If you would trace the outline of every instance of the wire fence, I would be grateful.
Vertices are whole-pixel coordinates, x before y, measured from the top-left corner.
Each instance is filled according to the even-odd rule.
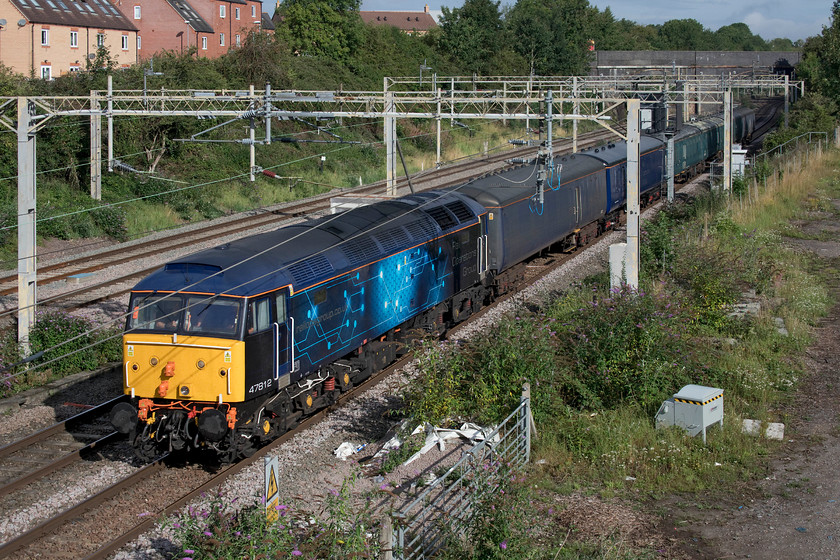
[[[387,527],[382,533],[383,560],[419,560],[431,558],[446,545],[448,539],[462,535],[469,526],[480,502],[498,491],[502,477],[511,469],[523,469],[530,459],[531,436],[535,431],[530,405],[530,386],[525,384],[520,405],[491,432],[485,435],[485,439],[464,452],[460,460],[434,481],[412,502],[386,520],[385,526],[393,524],[393,528]]]

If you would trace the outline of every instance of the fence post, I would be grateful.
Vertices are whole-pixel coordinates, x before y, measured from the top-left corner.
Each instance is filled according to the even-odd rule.
[[[532,433],[536,437],[537,433],[531,409],[531,400],[530,383],[524,383],[520,402],[524,404],[523,419],[525,431],[526,445],[526,454],[525,461],[530,463],[531,437]]]
[[[380,560],[393,560],[393,527],[390,515],[385,515],[382,519],[380,533]]]

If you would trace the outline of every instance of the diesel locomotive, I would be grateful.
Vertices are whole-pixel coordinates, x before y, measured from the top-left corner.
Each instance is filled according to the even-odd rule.
[[[224,462],[249,454],[294,426],[300,418],[335,401],[339,395],[405,353],[413,341],[429,336],[438,336],[509,289],[524,272],[523,260],[552,245],[570,251],[615,226],[626,204],[626,143],[618,142],[555,159],[543,176],[544,192],[541,202],[535,196],[536,166],[526,165],[443,190],[427,191],[354,209],[235,241],[169,262],[133,287],[123,339],[123,385],[129,400],[113,407],[110,422],[129,437],[138,456],[148,461],[166,451],[208,452]],[[723,120],[712,116],[687,125],[675,136],[675,175],[693,175],[723,148]],[[653,136],[641,137],[640,190],[643,203],[658,198],[665,182],[665,145]],[[744,109],[734,110],[733,142],[748,139],[754,126],[754,112]]]

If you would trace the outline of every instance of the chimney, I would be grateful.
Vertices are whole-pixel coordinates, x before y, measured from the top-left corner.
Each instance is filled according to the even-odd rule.
[[[424,9],[424,13],[429,13],[429,6],[430,5],[426,4]]]

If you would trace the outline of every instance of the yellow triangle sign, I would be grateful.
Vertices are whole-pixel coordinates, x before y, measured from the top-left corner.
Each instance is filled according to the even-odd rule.
[[[277,480],[273,464],[270,470],[267,496],[266,497],[267,501],[278,493],[279,491]]]

